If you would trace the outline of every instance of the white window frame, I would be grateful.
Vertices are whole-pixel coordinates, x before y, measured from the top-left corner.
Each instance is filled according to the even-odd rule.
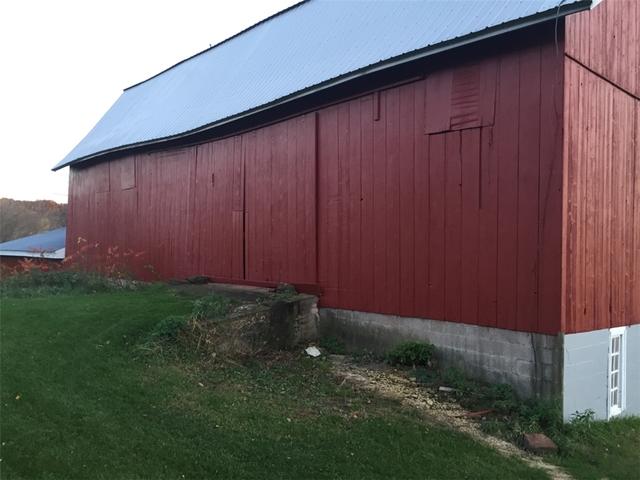
[[[621,414],[624,410],[626,406],[626,362],[627,351],[626,347],[627,327],[617,327],[609,330],[608,352],[607,371],[607,410],[609,419]],[[618,367],[617,371],[618,375],[618,404],[613,406],[611,401],[612,387],[612,370],[613,364],[612,340],[617,337],[620,337],[618,360]]]

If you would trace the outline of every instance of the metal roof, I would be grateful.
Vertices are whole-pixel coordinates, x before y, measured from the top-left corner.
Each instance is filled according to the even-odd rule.
[[[592,0],[436,0],[414,1],[344,1],[312,0],[301,3],[267,19],[215,46],[179,63],[159,74],[126,90],[89,133],[54,169],[112,152],[195,133],[376,70],[585,9],[592,7]]]
[[[66,236],[66,227],[60,228],[0,243],[0,256],[18,256],[33,257],[56,258],[64,258],[64,252]]]

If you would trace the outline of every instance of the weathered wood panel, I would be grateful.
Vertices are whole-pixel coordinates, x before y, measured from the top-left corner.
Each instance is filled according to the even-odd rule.
[[[221,278],[244,279],[243,226],[244,181],[242,177],[243,161],[240,139],[231,138],[198,146],[195,176],[194,232],[193,241],[197,271]],[[235,216],[240,211],[239,227]]]
[[[637,119],[640,101],[568,58],[565,65],[566,84],[565,89],[565,163],[566,173],[565,212],[566,220],[564,282],[564,331],[577,332],[637,323],[640,319],[640,297],[637,293],[640,271],[637,266],[640,224],[637,213],[640,202],[640,185],[638,178],[640,159]]]
[[[245,203],[245,279],[253,281],[282,282],[309,284],[317,284],[316,224],[316,125],[315,114],[311,113],[240,136],[244,147]]]
[[[566,17],[566,53],[585,66],[640,99],[640,3],[636,0],[607,0],[602,2],[593,9]]]

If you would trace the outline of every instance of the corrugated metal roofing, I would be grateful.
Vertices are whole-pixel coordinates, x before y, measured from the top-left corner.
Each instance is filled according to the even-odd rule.
[[[187,134],[217,125],[286,99],[343,81],[353,76],[386,67],[392,64],[439,51],[590,7],[593,0],[456,0],[342,2],[322,0],[312,0],[297,5],[126,90],[89,133],[54,169],[109,152]]]
[[[0,243],[0,256],[5,255],[15,255],[26,254],[23,256],[30,256],[42,254],[53,253],[65,248],[66,232],[66,227],[56,229]]]

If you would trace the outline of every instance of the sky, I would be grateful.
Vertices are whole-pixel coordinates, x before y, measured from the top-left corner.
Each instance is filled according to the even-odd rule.
[[[0,1],[0,196],[23,200],[48,199],[60,202],[67,202],[68,167],[56,172],[50,171],[89,131],[115,101],[124,88],[143,80],[192,55],[297,2],[297,0],[90,0],[49,0],[21,1]]]

